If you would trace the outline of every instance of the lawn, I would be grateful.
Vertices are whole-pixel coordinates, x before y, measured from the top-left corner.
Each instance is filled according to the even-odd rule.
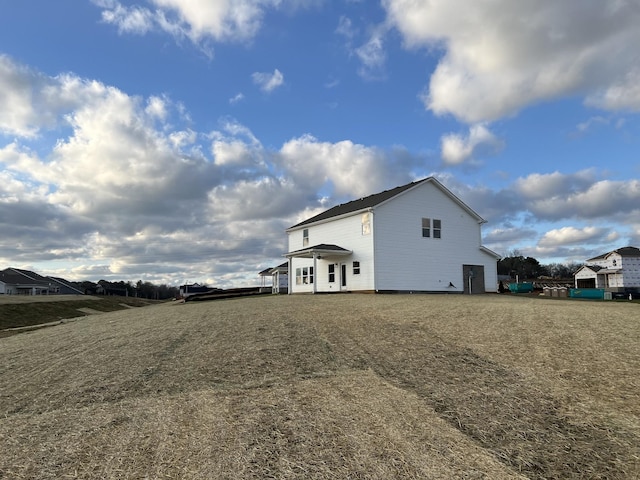
[[[640,479],[640,306],[636,303],[592,302],[493,295],[353,295],[271,296],[198,303],[164,304],[86,317],[78,321],[0,339],[0,478],[108,478],[244,479],[248,478],[353,479],[425,478],[434,479],[579,478]]]
[[[157,301],[131,297],[108,296],[68,295],[35,296],[29,295],[0,295],[0,337],[11,335],[10,329],[28,327],[75,318],[96,313],[121,310],[132,307],[146,306]]]

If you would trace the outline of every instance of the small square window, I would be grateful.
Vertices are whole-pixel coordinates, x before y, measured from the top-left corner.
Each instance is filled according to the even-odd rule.
[[[359,275],[360,273],[360,262],[358,261],[354,261],[353,264],[353,274],[355,275]]]

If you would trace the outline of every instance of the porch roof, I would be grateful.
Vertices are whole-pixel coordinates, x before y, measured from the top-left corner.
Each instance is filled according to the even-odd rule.
[[[333,256],[347,256],[352,254],[352,251],[333,244],[320,244],[316,245],[284,254],[285,257],[290,258],[294,257],[301,258],[313,258],[314,256],[317,258]]]
[[[619,273],[623,270],[621,269],[608,269],[604,268],[606,269],[601,269],[596,272],[599,274],[612,274]]]

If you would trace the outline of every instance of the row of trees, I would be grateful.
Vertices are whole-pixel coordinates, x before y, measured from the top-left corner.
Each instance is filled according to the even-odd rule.
[[[520,280],[547,277],[561,280],[572,279],[574,274],[580,267],[584,265],[583,263],[572,262],[567,264],[555,263],[545,264],[547,265],[540,264],[538,260],[532,257],[525,257],[516,250],[510,253],[498,262],[498,275],[508,275],[512,278],[519,276]]]
[[[105,294],[112,295],[117,295],[160,300],[175,298],[179,296],[179,287],[171,286],[164,284],[156,285],[149,282],[144,282],[140,280],[134,284],[130,281],[126,282],[122,281],[115,282],[111,282],[104,280],[100,280],[96,283],[88,281],[78,282],[75,286],[86,293],[94,293],[98,291],[99,286]]]

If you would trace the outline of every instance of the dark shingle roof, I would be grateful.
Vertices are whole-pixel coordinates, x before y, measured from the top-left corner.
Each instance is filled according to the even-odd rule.
[[[616,253],[623,257],[640,257],[640,249],[633,247],[629,246],[627,247],[623,247],[603,254],[589,259],[587,261],[601,260],[605,258],[612,253]]]
[[[295,225],[289,228],[291,229],[346,214],[375,206],[413,187],[428,180],[430,177],[375,194],[345,203],[334,207]]]
[[[0,281],[1,281],[7,284],[20,284],[43,285],[48,285],[49,282],[43,277],[33,272],[14,268],[8,268],[0,272]]]

